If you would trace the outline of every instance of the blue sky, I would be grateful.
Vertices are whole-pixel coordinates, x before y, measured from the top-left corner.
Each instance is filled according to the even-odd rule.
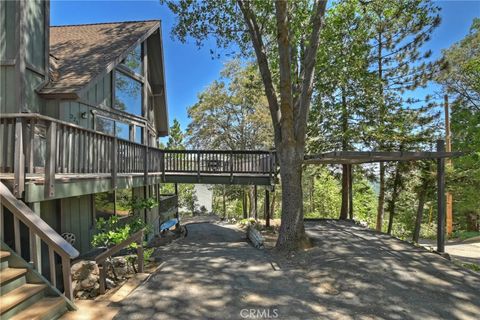
[[[184,129],[188,123],[187,108],[195,103],[197,99],[197,94],[217,78],[225,60],[212,59],[209,50],[215,46],[213,41],[206,43],[203,48],[198,49],[192,40],[184,45],[170,36],[171,29],[174,24],[175,18],[166,7],[160,5],[158,0],[146,1],[55,1],[51,2],[51,21],[52,25],[76,24],[119,21],[155,19],[162,20],[162,28],[164,39],[167,85],[167,95],[169,110],[170,122],[177,118]],[[442,49],[446,48],[466,35],[474,17],[480,17],[480,1],[450,1],[436,1],[441,8],[442,23],[433,34],[432,39],[424,48],[433,50],[433,58],[440,57]]]

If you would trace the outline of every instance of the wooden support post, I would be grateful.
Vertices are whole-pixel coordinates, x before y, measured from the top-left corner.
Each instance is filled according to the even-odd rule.
[[[14,180],[13,193],[17,198],[21,198],[24,191],[25,183],[25,157],[23,147],[23,123],[22,119],[16,119],[15,127],[14,166]]]
[[[258,200],[257,185],[254,185],[254,219],[257,220],[258,218]]]
[[[446,223],[447,235],[451,235],[453,231],[453,197],[451,193],[447,191],[446,196]],[[445,95],[444,98],[445,123],[446,135],[445,139],[446,141],[446,152],[451,152],[451,138],[450,121],[449,106],[448,99],[448,95]],[[452,166],[452,162],[449,158],[446,162],[447,166],[450,167]]]
[[[117,165],[118,167],[117,158],[118,151],[117,153],[118,144],[118,140],[116,136],[113,138],[111,150],[111,185],[112,189],[116,189],[117,179]]]
[[[178,189],[178,185],[176,182],[174,185],[175,190],[175,194],[177,197],[177,202],[178,204],[178,197],[179,193]],[[179,220],[179,209],[177,204],[176,208],[176,211],[175,215],[178,222]]]
[[[50,122],[48,128],[47,132],[46,151],[45,174],[44,190],[46,199],[47,198],[53,197],[55,193],[55,182],[56,164],[57,136],[57,126],[55,122]]]
[[[352,165],[350,164],[348,165],[349,183],[349,219],[353,219],[353,176]]]
[[[265,210],[265,215],[266,227],[270,227],[270,192],[267,187],[265,190],[265,202],[264,206]]]
[[[437,161],[437,211],[438,209],[437,218],[437,251],[441,253],[445,252],[445,158],[438,158]],[[437,140],[437,152],[445,152],[445,140]]]
[[[102,264],[98,266],[99,268],[99,294],[104,294],[106,290],[106,270],[103,264]]]

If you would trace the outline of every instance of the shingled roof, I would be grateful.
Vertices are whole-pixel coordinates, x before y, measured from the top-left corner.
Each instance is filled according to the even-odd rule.
[[[81,90],[98,77],[109,71],[126,56],[128,52],[158,29],[160,25],[160,21],[135,21],[131,22],[105,23],[81,25],[55,26],[50,28],[50,82],[39,91],[41,95],[62,95],[75,97]]]

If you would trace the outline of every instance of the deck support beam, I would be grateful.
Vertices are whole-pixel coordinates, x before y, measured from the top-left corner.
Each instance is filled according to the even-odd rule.
[[[268,188],[265,188],[265,201],[264,206],[265,210],[264,215],[265,219],[265,223],[266,227],[270,227],[270,192]]]
[[[258,218],[258,194],[257,185],[254,185],[254,219],[257,220]]]
[[[437,250],[440,254],[445,252],[445,218],[446,214],[445,199],[445,158],[438,158],[437,161],[437,211],[438,209],[437,218]],[[437,152],[445,152],[445,140],[437,140]]]
[[[353,172],[352,166],[350,163],[348,166],[348,170],[349,180],[348,178],[349,184],[349,219],[353,220],[353,176],[352,172]]]

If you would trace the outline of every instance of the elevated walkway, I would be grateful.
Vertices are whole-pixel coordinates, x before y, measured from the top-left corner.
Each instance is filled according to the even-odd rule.
[[[275,151],[229,150],[165,150],[143,145],[38,114],[27,113],[25,114],[1,114],[0,119],[0,132],[3,138],[0,142],[0,149],[5,150],[0,159],[0,179],[12,189],[15,196],[30,202],[102,192],[117,189],[163,183],[239,184],[272,186],[275,182],[277,165]]]

